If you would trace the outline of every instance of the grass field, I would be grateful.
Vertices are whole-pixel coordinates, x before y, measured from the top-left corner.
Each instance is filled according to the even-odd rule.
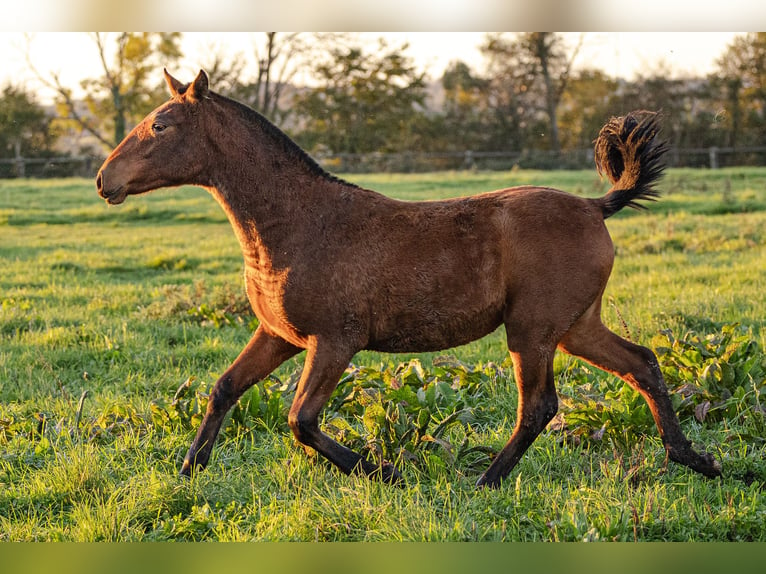
[[[561,413],[532,446],[500,491],[474,490],[474,482],[510,435],[516,416],[516,391],[501,330],[465,347],[418,356],[359,353],[323,416],[325,429],[353,448],[397,462],[406,480],[402,489],[339,474],[328,462],[296,444],[287,427],[286,415],[303,356],[289,362],[245,395],[225,426],[208,469],[189,481],[176,475],[201,416],[210,387],[244,346],[255,326],[244,295],[240,249],[219,206],[201,189],[168,190],[130,199],[118,209],[105,206],[89,180],[0,180],[0,541],[191,540],[420,541],[469,540],[766,540],[766,382],[766,169],[670,170],[660,186],[664,196],[646,212],[622,212],[608,222],[618,254],[604,304],[604,321],[619,334],[656,350],[687,436],[722,461],[724,478],[711,481],[667,460],[647,408],[637,394],[617,380],[565,356],[556,356]],[[352,176],[350,180],[402,199],[433,199],[531,183],[554,186],[580,195],[599,196],[608,187],[591,172],[511,172]]]

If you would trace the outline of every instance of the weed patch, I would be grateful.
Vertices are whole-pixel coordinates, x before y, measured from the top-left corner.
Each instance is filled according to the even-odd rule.
[[[766,412],[763,396],[766,389],[766,355],[760,345],[752,336],[752,332],[736,324],[722,326],[720,331],[705,335],[689,332],[677,337],[667,330],[662,332],[662,338],[656,349],[661,362],[663,374],[674,398],[674,408],[682,415],[693,416],[700,422],[736,421],[741,418],[752,424],[753,440],[766,442],[766,427],[764,419]]]

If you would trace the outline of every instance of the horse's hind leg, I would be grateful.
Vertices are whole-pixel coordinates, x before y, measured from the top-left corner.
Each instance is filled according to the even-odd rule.
[[[720,476],[720,464],[709,454],[696,452],[684,435],[677,417],[673,409],[669,395],[655,355],[651,350],[632,343],[618,336],[605,327],[600,319],[600,303],[599,301],[578,320],[561,341],[559,346],[563,351],[581,358],[601,369],[617,375],[640,393],[646,401],[652,413],[669,458],[709,477]]]
[[[503,479],[508,475],[534,440],[556,414],[558,403],[553,374],[553,358],[554,350],[546,351],[536,349],[510,353],[513,359],[516,380],[519,391],[517,423],[510,439],[478,481],[477,486],[498,487]]]
[[[342,346],[326,342],[316,342],[308,348],[304,369],[288,416],[289,425],[298,441],[316,450],[346,474],[356,471],[360,471],[369,476],[376,476],[387,482],[394,483],[400,481],[400,475],[392,465],[376,465],[366,460],[359,454],[338,443],[320,430],[318,422],[320,412],[335,389],[341,376],[348,365],[354,353],[341,351]]]
[[[189,449],[180,472],[183,475],[189,476],[196,469],[207,465],[214,443],[226,414],[243,393],[256,382],[264,378],[287,359],[295,355],[301,350],[280,338],[271,335],[261,326],[256,331],[248,344],[229,368],[216,382],[209,398],[206,412],[196,436]]]

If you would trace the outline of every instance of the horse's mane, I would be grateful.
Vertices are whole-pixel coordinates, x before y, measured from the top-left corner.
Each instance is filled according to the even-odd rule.
[[[288,155],[301,162],[307,167],[312,174],[330,181],[355,187],[359,187],[328,172],[313,158],[278,127],[257,111],[248,106],[230,98],[211,92],[210,96],[236,110],[243,118],[247,124],[256,126],[260,132],[264,133]]]

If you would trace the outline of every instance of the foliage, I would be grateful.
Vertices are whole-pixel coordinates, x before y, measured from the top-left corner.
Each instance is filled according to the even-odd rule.
[[[337,440],[373,460],[443,465],[444,460],[451,465],[468,457],[474,464],[486,465],[488,449],[481,446],[469,446],[474,424],[481,423],[481,402],[487,390],[498,377],[507,375],[495,364],[473,367],[452,358],[444,357],[434,360],[432,369],[426,370],[418,359],[382,368],[352,365],[346,371],[324,412],[324,429]],[[300,375],[300,368],[288,375],[284,382],[273,375],[257,383],[241,398],[233,409],[223,434],[237,436],[256,431],[289,432],[286,422]],[[151,417],[155,427],[169,432],[178,430],[195,431],[204,415],[211,387],[188,378],[176,391],[171,400],[157,399],[151,402]]]
[[[603,442],[623,451],[629,451],[632,446],[641,442],[646,435],[652,434],[654,423],[647,405],[639,393],[621,381],[607,376],[601,372],[573,362],[560,376],[572,385],[573,393],[565,395],[561,392],[562,414],[554,425],[557,430],[564,431],[564,438],[575,444],[585,443],[591,445]]]
[[[477,75],[464,62],[456,61],[447,67],[441,79],[441,83],[444,90],[444,101],[442,113],[431,118],[434,134],[429,139],[429,147],[431,151],[444,150],[461,152],[466,150],[479,151],[495,149],[488,142],[488,135],[492,130],[492,121],[491,112],[486,94],[489,84],[488,80]],[[460,134],[460,137],[443,137],[443,134]]]
[[[713,83],[719,90],[718,100],[724,107],[725,113],[720,117],[727,136],[726,144],[731,146],[744,145],[761,145],[764,125],[764,111],[766,104],[766,32],[752,32],[735,38],[732,43],[718,61],[718,70],[713,79]]]
[[[71,87],[64,86],[55,73],[50,79],[38,75],[42,82],[57,92],[57,108],[61,125],[86,131],[93,135],[108,150],[118,144],[135,124],[165,98],[164,84],[157,72],[164,66],[170,66],[182,56],[179,45],[181,34],[177,32],[169,33],[134,33],[122,32],[112,37],[98,32],[93,35],[94,45],[103,69],[103,75],[93,78],[87,78],[80,83],[85,93],[82,104],[74,97]]]
[[[663,330],[655,348],[676,411],[681,418],[693,417],[701,423],[710,424],[740,420],[747,421],[750,432],[739,437],[758,443],[764,441],[766,411],[761,399],[766,389],[766,355],[751,333],[737,324],[727,324],[712,333],[702,334],[689,331],[677,339],[670,330]],[[591,444],[604,440],[623,450],[640,441],[641,435],[650,434],[654,424],[651,413],[639,393],[623,383],[573,361],[562,373],[562,378],[571,383],[575,393],[566,397],[563,418],[556,426],[577,444],[584,440]]]
[[[470,366],[454,358],[437,357],[429,370],[417,359],[384,368],[351,366],[342,379],[327,409],[326,422],[336,439],[375,460],[435,462],[430,454],[436,450],[443,463],[453,465],[467,456],[484,451],[481,447],[470,447],[469,443],[473,430],[472,425],[481,424],[482,396],[497,378],[508,375],[494,364]]]
[[[299,97],[295,105],[297,111],[305,117],[305,125],[296,136],[299,142],[309,149],[348,153],[360,153],[376,151],[388,151],[411,147],[412,140],[417,137],[417,110],[423,107],[425,96],[423,74],[417,72],[411,59],[405,54],[406,46],[391,48],[381,40],[377,54],[370,54],[359,48],[336,47],[331,50],[330,59],[317,65],[315,69],[318,85]]]
[[[253,37],[255,69],[245,69],[245,58],[214,53],[204,65],[210,73],[213,89],[239,99],[271,117],[313,151],[347,153],[406,151],[482,150],[489,151],[573,150],[588,147],[606,118],[634,108],[662,109],[665,116],[665,134],[676,148],[760,146],[764,117],[766,34],[754,32],[737,36],[718,61],[718,70],[709,77],[674,77],[666,65],[658,65],[631,81],[586,67],[574,73],[579,46],[567,46],[559,33],[488,34],[481,50],[485,60],[474,70],[461,61],[452,63],[441,78],[430,78],[417,68],[405,45],[393,47],[381,43],[376,53],[343,43],[338,35],[265,32]],[[113,147],[139,118],[167,97],[158,71],[179,61],[181,33],[123,33],[92,35],[94,49],[104,73],[83,81],[84,101],[79,103],[71,86],[64,86],[57,75],[37,77],[57,93],[58,124],[89,132],[107,149]],[[696,155],[680,158],[689,164],[706,162],[708,157]],[[311,78],[305,85],[295,85],[300,77]],[[756,155],[742,159],[751,163],[763,157]]]
[[[20,87],[9,84],[2,88],[0,95],[0,158],[19,157],[36,157],[49,152],[55,141],[55,135],[50,126],[51,120],[36,100],[34,94]]]
[[[146,316],[154,319],[174,317],[189,320],[206,326],[210,325],[218,329],[225,327],[246,325],[253,332],[259,323],[252,313],[249,302],[244,291],[228,284],[212,289],[202,280],[197,280],[192,286],[164,285],[157,292],[158,298],[142,310]],[[152,260],[149,266],[182,269],[187,265],[186,260],[177,261],[167,257],[160,257]]]
[[[527,60],[528,64],[532,68],[531,76],[539,78],[542,108],[548,119],[549,145],[551,150],[557,155],[561,149],[558,122],[558,109],[563,93],[567,88],[571,67],[578,50],[574,50],[571,57],[564,46],[562,37],[556,33],[546,32],[532,32],[519,35],[519,41],[526,57],[522,61]]]
[[[663,374],[676,400],[674,406],[679,413],[689,416],[693,415],[700,422],[734,421],[741,416],[750,419],[761,432],[755,434],[754,440],[766,440],[764,420],[766,404],[762,404],[760,396],[766,392],[766,355],[750,331],[736,324],[724,325],[715,332],[704,335],[688,332],[678,339],[668,330],[661,332],[666,346],[658,346],[656,350],[661,359]]]
[[[289,92],[294,78],[300,70],[312,65],[318,58],[323,43],[321,34],[310,35],[299,33],[266,32],[259,35],[259,40],[255,45],[256,69],[251,82],[243,81],[232,87],[228,95],[245,103],[276,123],[283,123],[292,111],[292,106],[286,104],[285,92]]]
[[[617,91],[618,81],[599,70],[585,69],[572,74],[567,85],[567,89],[562,94],[559,115],[559,122],[562,148],[566,149],[581,148],[591,148],[596,135],[604,124],[605,118],[619,114],[629,107],[622,108],[614,103],[614,96]],[[640,107],[654,109],[648,104]]]
[[[585,165],[585,153],[606,118],[637,108],[663,110],[663,134],[680,153],[668,157],[673,165],[703,166],[711,163],[706,148],[737,148],[736,160],[720,159],[719,163],[762,164],[764,152],[747,148],[761,145],[765,118],[764,32],[739,35],[719,58],[717,71],[707,78],[674,76],[666,65],[655,65],[633,81],[586,67],[573,71],[579,47],[567,45],[559,33],[488,34],[482,47],[483,63],[474,70],[463,62],[451,63],[440,78],[431,78],[415,64],[406,47],[380,44],[377,50],[364,51],[341,35],[267,32],[253,37],[256,65],[249,71],[242,56],[225,57],[211,50],[211,59],[201,64],[209,70],[213,89],[251,105],[275,121],[311,151],[320,154],[404,154],[404,159],[351,161],[359,172],[366,164],[385,170],[392,163],[405,171],[418,163],[405,154],[423,151],[431,168],[473,166],[471,158],[454,158],[449,152],[505,152],[503,166],[554,167]],[[101,147],[98,153],[111,149],[143,115],[167,97],[159,70],[179,62],[181,33],[121,33],[92,35],[94,49],[104,73],[82,81],[83,101],[78,101],[72,86],[64,86],[57,75],[37,77],[57,94],[57,128],[89,132]],[[300,78],[310,78],[304,85],[296,85]]]

